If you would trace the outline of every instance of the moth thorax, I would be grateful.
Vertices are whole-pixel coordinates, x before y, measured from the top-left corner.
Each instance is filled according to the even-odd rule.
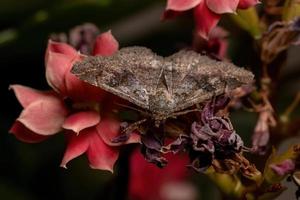
[[[174,106],[176,106],[176,105],[172,96],[167,90],[159,90],[153,95],[149,95],[149,106],[151,111],[155,113],[165,114],[169,111],[173,110]]]

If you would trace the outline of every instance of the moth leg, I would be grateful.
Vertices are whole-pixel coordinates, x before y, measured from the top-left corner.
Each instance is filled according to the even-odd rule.
[[[147,121],[146,117],[145,119],[140,120],[135,122],[131,124],[125,128],[121,130],[121,135],[120,135],[116,137],[111,140],[113,144],[114,143],[120,143],[125,142],[129,139],[130,135],[133,131],[138,129],[141,124]]]
[[[177,118],[176,117],[178,116],[190,113],[191,112],[198,112],[203,110],[199,108],[195,109],[193,109],[181,111],[174,113],[169,117]]]
[[[131,124],[127,127],[122,130],[121,132],[125,134],[129,134],[133,131],[139,128],[140,125],[147,121],[147,118],[144,118],[144,119],[137,121]]]

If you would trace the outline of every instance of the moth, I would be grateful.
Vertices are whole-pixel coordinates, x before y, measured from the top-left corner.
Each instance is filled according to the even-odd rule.
[[[234,89],[246,84],[250,84],[253,80],[254,76],[250,71],[237,67],[231,63],[218,61],[189,50],[182,50],[168,57],[164,57],[157,55],[147,48],[143,47],[129,47],[121,49],[112,56],[88,56],[82,61],[75,63],[71,72],[82,80],[118,96],[130,102],[147,111],[157,126],[163,121],[170,117],[186,113],[186,109],[196,104],[198,104],[215,96]]]

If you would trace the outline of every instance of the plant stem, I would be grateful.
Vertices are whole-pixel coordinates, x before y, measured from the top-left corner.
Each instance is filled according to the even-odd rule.
[[[128,145],[122,148],[120,158],[119,156],[117,171],[114,173],[118,173],[117,174],[114,180],[111,192],[110,199],[113,200],[117,199],[120,200],[127,200],[128,198],[128,191],[130,172],[130,161],[129,159],[131,154],[136,146],[134,145]]]
[[[295,97],[291,104],[287,107],[285,111],[281,116],[280,118],[281,122],[285,123],[289,122],[289,119],[291,114],[296,108],[299,105],[300,101],[300,92],[298,92]]]

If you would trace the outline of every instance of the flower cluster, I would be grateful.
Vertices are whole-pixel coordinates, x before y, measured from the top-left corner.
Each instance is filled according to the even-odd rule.
[[[165,13],[164,14],[164,18],[168,18],[176,15],[181,12],[193,9],[197,32],[204,38],[208,39],[210,33],[212,29],[216,26],[220,19],[222,14],[229,13],[235,13],[237,9],[245,9],[255,5],[260,1],[256,0],[220,0],[222,1],[216,0],[168,0]]]
[[[236,159],[238,154],[242,152],[244,146],[242,140],[239,135],[235,132],[229,119],[225,114],[220,111],[225,109],[230,100],[228,97],[220,96],[205,104],[201,113],[200,121],[194,121],[191,125],[190,134],[183,134],[179,136],[179,138],[164,148],[165,152],[171,151],[174,153],[184,150],[188,151],[192,160],[191,167],[199,172],[204,172],[209,166],[213,165],[217,171],[230,171],[235,170],[237,162]],[[218,165],[219,161],[224,161],[225,165],[222,169]]]
[[[86,152],[92,168],[107,170],[112,171],[119,154],[119,143],[113,143],[110,141],[119,134],[120,123],[117,117],[112,114],[115,105],[111,103],[116,97],[98,88],[88,84],[80,80],[70,73],[71,68],[75,62],[82,60],[86,55],[81,54],[77,50],[65,43],[56,42],[49,40],[45,58],[46,68],[46,77],[49,84],[53,89],[48,91],[40,91],[21,85],[12,85],[11,88],[15,92],[16,96],[24,109],[13,125],[10,131],[20,140],[26,142],[40,142],[55,134],[63,131],[68,141],[67,147],[62,161],[61,166],[65,167],[69,161]],[[93,55],[110,55],[118,50],[118,43],[109,31],[89,40],[94,44]],[[131,134],[126,143],[140,142],[140,137],[136,134]]]
[[[168,137],[163,134],[162,126],[158,128],[153,127],[147,131],[147,134],[133,133],[121,134],[122,127],[128,122],[120,122],[113,112],[118,110],[117,105],[110,102],[121,101],[117,97],[97,87],[88,84],[76,78],[70,71],[74,63],[83,59],[88,55],[94,55],[109,56],[118,50],[118,43],[109,31],[98,36],[99,31],[93,24],[86,24],[71,29],[69,38],[64,34],[60,34],[52,35],[53,40],[49,40],[45,58],[46,68],[46,77],[49,84],[53,89],[48,91],[40,91],[21,85],[13,85],[11,86],[24,109],[10,130],[17,138],[25,142],[40,142],[57,133],[63,132],[67,139],[68,144],[62,161],[60,166],[65,167],[68,162],[81,154],[86,153],[90,162],[91,168],[103,169],[112,171],[119,154],[119,145],[124,144],[141,142],[142,146],[141,151],[147,161],[155,164],[160,167],[164,167],[168,162],[162,150]],[[209,122],[214,115],[214,111],[206,106],[203,112],[204,115],[201,123],[208,124],[215,122]],[[198,130],[200,124],[196,122],[192,124],[192,133],[191,137],[199,135]],[[228,119],[219,119],[215,120],[217,122],[230,124],[222,124],[225,126],[231,125]],[[223,34],[216,34],[216,41],[219,42],[219,36]],[[69,45],[66,42],[72,43],[76,48]],[[197,138],[194,137],[195,147]],[[218,45],[216,51],[220,48]]]

